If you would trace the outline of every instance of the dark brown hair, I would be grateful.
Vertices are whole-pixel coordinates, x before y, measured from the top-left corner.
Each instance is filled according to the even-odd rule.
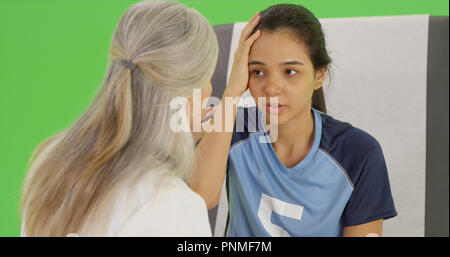
[[[275,31],[284,28],[290,29],[301,41],[305,43],[309,51],[309,55],[315,70],[326,67],[331,63],[331,60],[326,49],[326,45],[324,36],[320,22],[310,11],[301,5],[289,4],[280,4],[269,7],[260,13],[261,20],[259,25],[254,29],[257,30]],[[322,87],[314,91],[312,98],[312,107],[322,112],[326,113],[326,106]]]

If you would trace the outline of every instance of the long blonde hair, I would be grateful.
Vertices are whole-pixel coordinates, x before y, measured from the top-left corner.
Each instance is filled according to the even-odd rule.
[[[175,2],[161,1],[144,1],[132,5],[121,17],[112,38],[109,64],[99,92],[85,113],[81,115],[71,127],[44,141],[34,152],[30,160],[31,164],[25,180],[21,208],[24,228],[27,236],[63,236],[80,230],[88,220],[104,220],[109,216],[108,209],[114,196],[123,185],[135,180],[148,171],[160,168],[166,168],[175,176],[184,176],[192,168],[194,145],[191,133],[175,133],[170,128],[170,118],[174,111],[170,109],[170,100],[177,96],[190,97],[193,89],[205,86],[211,78],[214,71],[218,55],[218,47],[216,35],[207,20],[196,11]],[[129,60],[137,66],[134,70],[126,69],[120,60]]]

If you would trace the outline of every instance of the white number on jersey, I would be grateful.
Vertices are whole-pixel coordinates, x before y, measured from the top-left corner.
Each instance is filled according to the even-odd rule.
[[[299,220],[301,221],[304,207],[299,205],[291,204],[269,196],[263,193],[262,194],[260,204],[258,211],[258,216],[260,220],[264,227],[271,236],[278,237],[290,237],[289,233],[281,227],[277,225],[272,223],[270,219],[271,217],[272,211],[280,215]]]

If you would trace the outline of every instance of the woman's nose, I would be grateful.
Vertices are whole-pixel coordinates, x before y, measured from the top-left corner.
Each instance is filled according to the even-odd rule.
[[[281,92],[280,82],[275,79],[270,79],[265,87],[265,92],[268,96],[272,96],[279,95]]]

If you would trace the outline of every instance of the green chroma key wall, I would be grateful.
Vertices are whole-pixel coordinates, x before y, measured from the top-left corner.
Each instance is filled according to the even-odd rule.
[[[0,154],[1,158],[0,179],[0,236],[20,236],[19,204],[21,195],[21,186],[32,150],[44,139],[68,126],[84,111],[97,91],[105,71],[110,40],[119,17],[134,1],[87,0],[69,1],[48,0],[30,1],[0,0]],[[213,25],[224,24],[248,20],[257,11],[278,3],[300,3],[307,7],[320,18],[426,14],[437,16],[448,16],[450,3],[446,0],[380,0],[376,1],[364,0],[346,0],[340,1],[328,0],[281,1],[259,0],[185,0],[181,2],[190,7],[195,8],[207,18]]]

